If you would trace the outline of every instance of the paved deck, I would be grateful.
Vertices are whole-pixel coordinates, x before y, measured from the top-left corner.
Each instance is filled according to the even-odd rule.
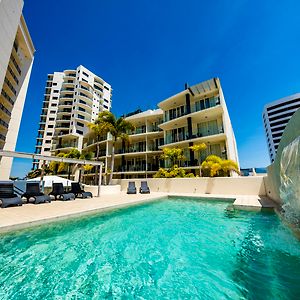
[[[95,197],[91,199],[77,199],[73,201],[53,201],[50,203],[36,205],[32,204],[26,204],[21,207],[11,207],[3,209],[0,208],[0,232],[4,232],[16,230],[33,226],[61,220],[85,215],[107,210],[124,207],[158,199],[165,196],[187,196],[191,197],[215,199],[231,201],[236,208],[241,209],[252,209],[256,210],[265,207],[274,207],[274,204],[267,199],[263,200],[259,197],[255,196],[214,195],[210,194],[191,194],[165,193],[151,192],[151,194],[143,194],[128,195],[124,192],[108,195],[104,195],[100,197]]]

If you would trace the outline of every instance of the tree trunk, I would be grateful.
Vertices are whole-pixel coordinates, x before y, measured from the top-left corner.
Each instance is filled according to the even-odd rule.
[[[68,164],[68,178],[70,181],[71,170],[71,166],[72,165]]]
[[[111,171],[109,179],[109,186],[112,182],[112,180],[114,168],[114,156],[115,146],[115,142],[113,142],[112,147],[111,162]]]
[[[199,176],[202,177],[201,163],[201,159],[199,159]]]

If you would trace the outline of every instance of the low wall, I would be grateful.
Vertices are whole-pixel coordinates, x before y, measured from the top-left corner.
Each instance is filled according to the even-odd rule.
[[[214,194],[237,195],[256,195],[265,196],[266,194],[264,176],[257,176],[253,177],[227,177],[205,178],[177,178],[167,179],[163,178],[135,179],[124,179],[113,182],[120,184],[122,191],[126,191],[128,186],[128,181],[134,181],[137,189],[139,189],[141,181],[146,180],[151,191],[155,192],[184,193]]]
[[[100,194],[102,195],[111,194],[115,194],[120,193],[121,189],[121,186],[119,185],[113,185],[107,186],[101,185]],[[93,196],[97,196],[98,192],[98,186],[93,186],[85,185],[84,188],[85,192],[86,191],[92,192]]]

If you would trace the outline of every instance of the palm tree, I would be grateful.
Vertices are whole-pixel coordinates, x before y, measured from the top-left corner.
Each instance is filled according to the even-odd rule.
[[[202,176],[201,167],[201,152],[207,149],[207,145],[204,143],[199,143],[201,144],[197,144],[189,147],[189,149],[190,149],[194,152],[198,153],[199,169],[199,174],[200,178]]]
[[[179,164],[179,162],[184,160],[186,159],[184,155],[183,154],[183,149],[177,148],[164,148],[163,150],[163,154],[161,155],[161,159],[167,160],[168,158],[171,162],[171,168],[173,168],[175,164]]]
[[[94,124],[90,124],[89,127],[97,136],[101,136],[101,135],[110,133],[112,135],[112,139],[111,162],[111,171],[109,179],[109,184],[111,184],[114,168],[114,159],[115,145],[118,139],[120,139],[123,141],[128,141],[128,136],[127,132],[134,129],[134,126],[130,122],[125,120],[123,117],[117,118],[114,115],[114,114],[108,111],[104,111],[99,114],[97,119],[96,119]],[[98,158],[99,148],[97,148],[97,153],[96,157]]]

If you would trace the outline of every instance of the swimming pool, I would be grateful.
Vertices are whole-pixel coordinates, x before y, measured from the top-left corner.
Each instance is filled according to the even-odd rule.
[[[275,214],[236,211],[230,212],[226,210],[228,202],[200,201],[190,198],[174,197],[107,213],[42,226],[0,236],[0,299],[169,299],[294,299],[300,295],[300,243],[278,219]]]

